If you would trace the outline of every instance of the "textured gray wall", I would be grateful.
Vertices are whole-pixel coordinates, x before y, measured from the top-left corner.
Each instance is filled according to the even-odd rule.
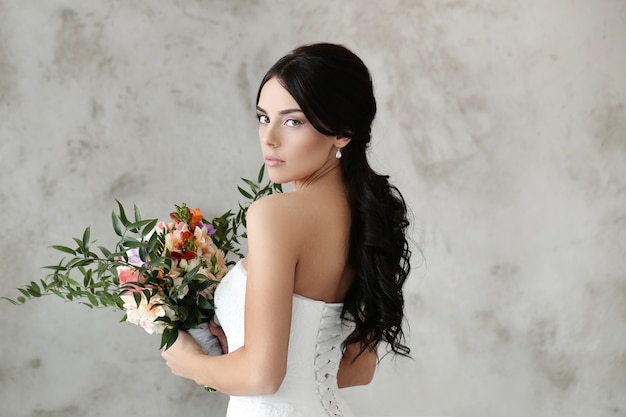
[[[140,205],[146,217],[166,217],[173,203],[185,201],[215,215],[234,204],[238,177],[255,175],[261,161],[257,144],[253,102],[259,80],[270,64],[298,44],[324,40],[343,43],[359,53],[372,70],[380,109],[374,131],[373,162],[403,190],[415,216],[414,238],[427,260],[421,267],[419,257],[407,288],[407,309],[413,360],[384,360],[371,386],[346,390],[350,401],[361,415],[438,415],[483,417],[626,416],[626,114],[626,2],[617,0],[446,1],[160,1],[0,0],[0,213],[5,224],[0,235],[0,294],[16,296],[14,288],[45,274],[38,268],[58,259],[47,245],[68,244],[89,224],[102,245],[114,242],[109,221],[115,198]],[[170,375],[157,350],[158,339],[119,321],[121,314],[45,298],[17,308],[0,301],[0,415],[6,417],[156,415],[220,416],[226,399]]]

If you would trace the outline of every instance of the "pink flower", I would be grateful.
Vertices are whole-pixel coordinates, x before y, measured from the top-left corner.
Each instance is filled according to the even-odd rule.
[[[155,227],[155,231],[160,234],[161,233],[165,230],[166,231],[173,229],[174,225],[174,223],[170,222],[158,222],[156,226]]]
[[[216,248],[211,238],[208,234],[206,229],[202,227],[197,227],[194,231],[194,238],[196,248],[198,249],[198,253],[204,255],[211,255],[215,254]]]
[[[190,232],[187,224],[181,222],[177,222],[172,230],[165,236],[165,243],[166,249],[170,251],[171,258],[176,261],[180,261],[181,259],[188,260],[194,259],[196,255],[194,240],[192,240],[193,234]]]
[[[134,268],[121,266],[117,269],[120,282],[120,286],[123,286],[129,284],[143,283],[145,281],[145,277],[139,277],[139,272]]]

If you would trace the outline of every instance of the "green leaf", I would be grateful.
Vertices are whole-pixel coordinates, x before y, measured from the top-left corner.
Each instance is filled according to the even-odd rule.
[[[130,223],[127,217],[124,209],[122,203],[117,200],[116,200],[119,210],[119,217],[122,224],[126,227]]]
[[[153,233],[150,237],[148,241],[148,243],[146,249],[150,253],[154,251],[156,246],[158,242],[158,235],[157,233]]]
[[[140,292],[136,292],[132,294],[136,303],[137,309],[140,306],[141,302],[142,296]]]
[[[254,197],[246,191],[239,186],[237,187],[240,193],[245,197],[249,199],[253,199]]]
[[[198,306],[205,309],[210,310],[211,310],[215,307],[210,303],[212,302],[208,301],[205,297],[199,297],[198,302]]]
[[[145,225],[143,229],[141,234],[142,238],[146,236],[155,228],[158,223],[158,219],[150,219]],[[156,236],[156,233],[152,234]]]
[[[84,277],[83,281],[84,287],[90,287],[93,283],[92,277],[93,271],[91,270],[87,270],[83,272]]]
[[[106,258],[110,258],[111,252],[111,251],[106,248],[102,246],[99,246],[98,248],[104,256]]]
[[[111,262],[115,263],[114,266],[120,266],[123,264],[120,262],[116,260],[122,258],[123,258],[126,253],[125,251],[122,251],[118,252],[110,253],[110,254],[107,258],[108,261]]]
[[[58,290],[51,288],[50,291],[52,293],[63,299],[65,298],[63,294]]]
[[[249,185],[252,192],[257,193],[258,193],[259,189],[259,185],[247,179],[243,178],[241,178],[245,183]]]
[[[127,228],[132,230],[136,230],[150,224],[154,222],[155,226],[157,221],[153,219],[149,219],[145,220],[141,220],[131,223],[127,224]]]
[[[77,251],[79,254],[83,254],[86,252],[84,247],[83,244],[82,240],[79,239],[74,237],[75,238],[72,238],[78,246]]]
[[[132,238],[124,238],[123,243],[123,245],[127,248],[138,248],[142,247],[145,243]]]
[[[28,291],[32,296],[36,297],[40,297],[41,295],[41,290],[39,286],[36,282],[32,281],[31,280],[29,287],[28,286]]]
[[[138,208],[136,204],[133,204],[134,212],[135,222],[137,222],[141,220],[141,216]]]
[[[69,276],[65,276],[65,282],[66,280],[69,284],[74,286],[78,288],[80,287],[80,284],[76,281],[70,278]]]
[[[260,183],[262,182],[264,175],[265,168],[265,164],[262,164],[257,177],[257,182]]]
[[[68,253],[74,255],[76,255],[76,251],[66,246],[57,245],[53,245],[50,247],[59,251]]]
[[[151,267],[156,267],[167,266],[167,261],[166,259],[161,257],[156,257],[158,258],[153,258],[148,261],[147,264]]]
[[[178,337],[178,330],[174,328],[166,328],[163,333],[162,336],[160,348],[161,350],[164,346],[166,350],[174,344]]]
[[[9,298],[5,297],[0,297],[0,299],[3,299],[13,304],[14,305],[18,305],[19,303]]]
[[[189,277],[193,278],[194,276],[198,274],[198,272],[202,267],[202,265],[200,263],[193,268],[192,269],[187,271],[185,275],[185,278]]]
[[[87,265],[91,264],[96,261],[93,259],[87,259],[75,258],[70,261],[66,265],[68,269],[76,268]]]
[[[142,292],[146,300],[146,304],[147,302],[149,304],[152,297],[155,294],[156,290],[154,292],[149,289],[144,289],[140,292]]]
[[[41,268],[48,269],[59,271],[65,271],[68,269],[64,266],[60,265],[51,265],[47,266],[44,266]]]
[[[90,227],[87,227],[84,232],[83,234],[82,241],[82,248],[84,249],[83,253],[86,255],[89,255],[85,252],[88,252],[88,249],[90,245]]]
[[[121,229],[122,228],[121,221],[118,215],[114,212],[112,212],[112,222],[113,228],[115,232],[119,237],[123,236]]]
[[[90,293],[88,293],[86,294],[92,306],[96,307],[99,305],[98,301],[94,295]]]

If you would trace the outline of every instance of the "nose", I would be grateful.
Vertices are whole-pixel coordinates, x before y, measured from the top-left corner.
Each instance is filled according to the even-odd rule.
[[[262,144],[271,147],[275,147],[279,145],[279,137],[278,133],[275,128],[274,124],[270,122],[270,123],[259,125],[259,137]]]

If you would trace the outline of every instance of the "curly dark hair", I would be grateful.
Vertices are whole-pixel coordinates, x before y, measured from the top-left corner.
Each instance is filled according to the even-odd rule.
[[[403,328],[404,312],[403,286],[409,274],[411,252],[407,238],[408,218],[405,200],[397,188],[389,183],[388,176],[376,173],[368,163],[367,152],[371,137],[371,125],[376,113],[376,105],[370,73],[361,59],[344,46],[326,43],[300,46],[276,62],[263,77],[257,96],[258,103],[262,87],[274,76],[293,97],[311,124],[324,135],[349,137],[351,141],[342,149],[341,168],[347,189],[352,219],[349,245],[348,262],[355,272],[355,277],[344,301],[343,317],[355,321],[356,329],[343,343],[344,348],[349,344],[360,342],[361,353],[368,348],[375,349],[380,342],[386,342],[391,352],[408,357],[411,349],[405,345]]]

